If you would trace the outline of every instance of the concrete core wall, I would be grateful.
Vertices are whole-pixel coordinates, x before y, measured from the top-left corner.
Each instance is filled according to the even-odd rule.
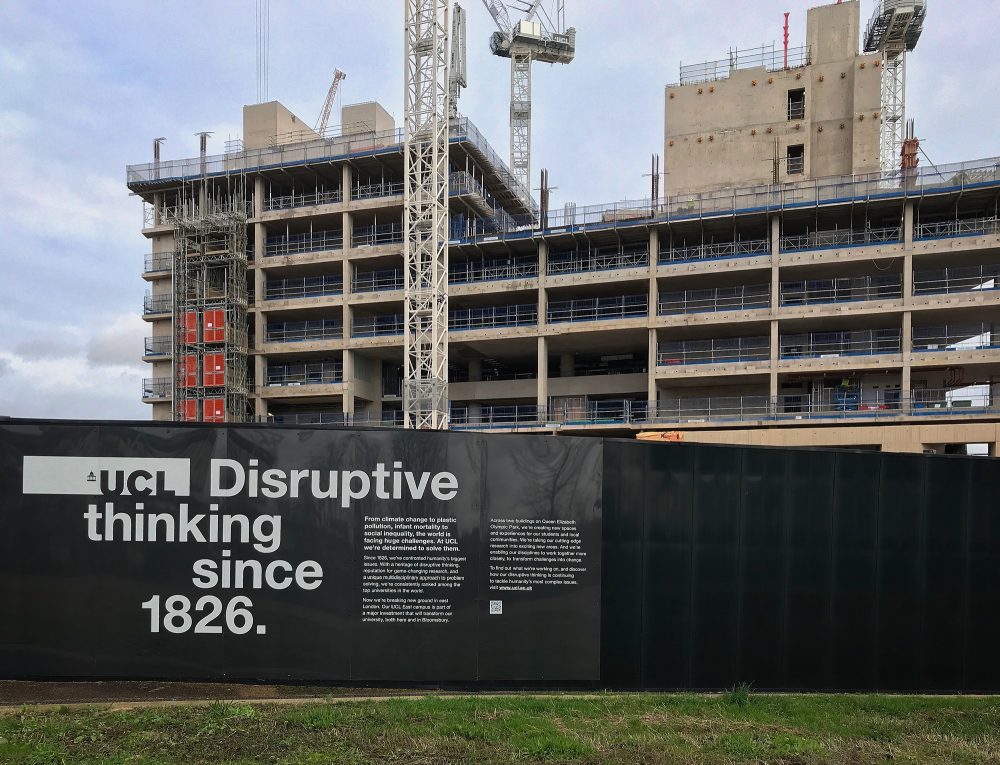
[[[853,1],[809,9],[807,38],[810,49],[810,64],[785,70],[769,71],[763,67],[733,70],[726,79],[685,85],[669,85],[665,92],[665,147],[666,194],[772,183],[776,154],[778,158],[778,182],[878,171],[879,167],[881,64],[878,55],[859,56],[860,3]],[[789,112],[790,91],[805,90],[804,113],[800,116]],[[802,172],[788,163],[788,148],[803,146]]]
[[[247,150],[268,147],[273,141],[278,144],[298,142],[319,136],[304,122],[279,102],[272,101],[266,103],[244,106],[243,113],[243,123],[244,145]]]

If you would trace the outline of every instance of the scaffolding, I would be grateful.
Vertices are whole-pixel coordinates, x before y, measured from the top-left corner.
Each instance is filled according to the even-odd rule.
[[[175,247],[173,266],[173,373],[172,386],[173,420],[184,422],[245,422],[250,420],[248,368],[247,213],[245,174],[238,173],[210,186],[206,180],[184,182],[180,188],[177,206],[166,209],[167,221],[173,228]]]

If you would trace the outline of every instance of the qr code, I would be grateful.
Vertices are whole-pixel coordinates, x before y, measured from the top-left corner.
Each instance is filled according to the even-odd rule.
[[[489,606],[489,611],[490,615],[502,615],[503,611],[503,602],[500,600],[491,600]]]

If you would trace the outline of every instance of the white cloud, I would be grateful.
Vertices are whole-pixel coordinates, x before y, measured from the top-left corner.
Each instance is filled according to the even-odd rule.
[[[140,400],[139,377],[152,375],[141,362],[141,255],[151,247],[141,234],[141,205],[125,188],[125,164],[149,162],[153,137],[166,136],[165,159],[197,156],[197,130],[215,130],[209,150],[221,153],[226,138],[239,134],[242,105],[254,99],[254,14],[233,12],[233,4],[177,0],[157,7],[156,24],[150,27],[148,3],[119,0],[67,3],[60,0],[0,0],[0,209],[0,260],[5,270],[0,286],[0,413],[19,415],[149,417]],[[691,2],[575,0],[567,5],[567,21],[578,29],[578,57],[568,66],[535,66],[533,140],[534,175],[547,166],[558,189],[554,202],[603,203],[647,194],[649,154],[662,151],[663,86],[677,79],[679,63],[724,58],[730,46],[750,47],[779,40],[787,0],[761,0],[751,5],[725,0]],[[342,90],[342,103],[377,100],[399,119],[402,112],[402,1],[365,3],[339,1],[271,4],[270,94],[309,123],[318,114],[335,66],[349,72]],[[933,12],[909,65],[908,106],[929,154],[940,163],[1000,153],[994,130],[1000,107],[986,96],[1000,87],[1000,64],[995,56],[995,6],[978,0],[952,0],[946,13]],[[460,104],[503,158],[508,152],[509,62],[490,55],[488,40],[494,27],[483,6],[474,0],[468,6],[470,84]],[[804,43],[807,5],[798,4],[792,16],[792,45]],[[956,65],[973,61],[970,78],[956,79]],[[872,12],[874,0],[863,0],[862,20]]]
[[[108,366],[129,367],[134,366],[143,346],[143,340],[149,330],[149,326],[137,314],[124,314],[111,321],[107,327],[89,340],[86,351],[86,359],[94,366]]]

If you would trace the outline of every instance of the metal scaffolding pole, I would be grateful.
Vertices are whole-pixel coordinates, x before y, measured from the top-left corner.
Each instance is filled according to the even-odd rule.
[[[173,420],[184,422],[246,422],[249,418],[248,342],[247,329],[247,211],[245,197],[245,173],[238,172],[211,186],[205,178],[181,185],[177,206],[166,211],[166,216],[173,228],[175,247],[173,267]]]
[[[404,256],[406,264],[404,321],[405,331],[403,407],[406,428],[444,430],[448,425],[448,175],[449,75],[448,0],[405,0],[405,69],[404,119],[405,123]]]

